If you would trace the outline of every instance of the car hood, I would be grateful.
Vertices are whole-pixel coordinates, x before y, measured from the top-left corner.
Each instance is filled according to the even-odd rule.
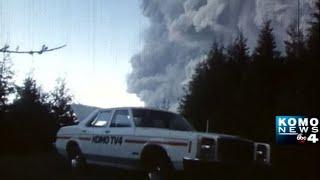
[[[215,138],[231,139],[236,139],[240,140],[253,142],[252,140],[240,137],[240,136],[231,135],[218,133],[212,133],[196,132],[192,132],[199,137],[213,138],[217,139]]]

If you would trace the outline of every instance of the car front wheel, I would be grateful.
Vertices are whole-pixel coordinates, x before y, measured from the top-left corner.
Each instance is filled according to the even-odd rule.
[[[84,157],[80,150],[77,146],[73,146],[69,153],[69,162],[71,169],[72,173],[75,174],[82,174],[85,170],[86,166],[86,162]]]
[[[164,158],[160,158],[154,161],[150,167],[148,168],[147,173],[147,179],[152,180],[162,180],[171,179],[173,171],[173,169],[170,162],[167,158],[163,157]]]

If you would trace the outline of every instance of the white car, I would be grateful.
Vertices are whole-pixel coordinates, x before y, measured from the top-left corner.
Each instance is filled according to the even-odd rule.
[[[77,125],[64,127],[60,129],[57,134],[56,147],[59,153],[67,157],[70,161],[71,167],[78,169],[88,164],[103,165],[114,167],[146,171],[149,179],[169,176],[174,171],[179,171],[188,168],[192,169],[203,165],[220,164],[259,164],[266,165],[270,164],[270,145],[263,143],[257,143],[250,140],[228,135],[221,134],[196,132],[190,124],[180,115],[170,112],[146,108],[139,108],[129,107],[127,108],[117,108],[96,110],[84,120]]]

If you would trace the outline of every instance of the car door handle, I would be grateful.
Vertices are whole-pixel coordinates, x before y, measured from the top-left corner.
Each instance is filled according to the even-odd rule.
[[[110,130],[106,130],[105,132],[106,134],[110,133]]]
[[[87,131],[87,130],[82,129],[84,130],[80,130],[84,133],[88,132]]]

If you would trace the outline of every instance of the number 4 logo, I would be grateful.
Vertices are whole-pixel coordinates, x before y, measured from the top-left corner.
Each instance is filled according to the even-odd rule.
[[[307,141],[311,141],[313,143],[317,143],[319,140],[316,135],[317,134],[313,134],[309,135],[309,137],[307,139]]]

